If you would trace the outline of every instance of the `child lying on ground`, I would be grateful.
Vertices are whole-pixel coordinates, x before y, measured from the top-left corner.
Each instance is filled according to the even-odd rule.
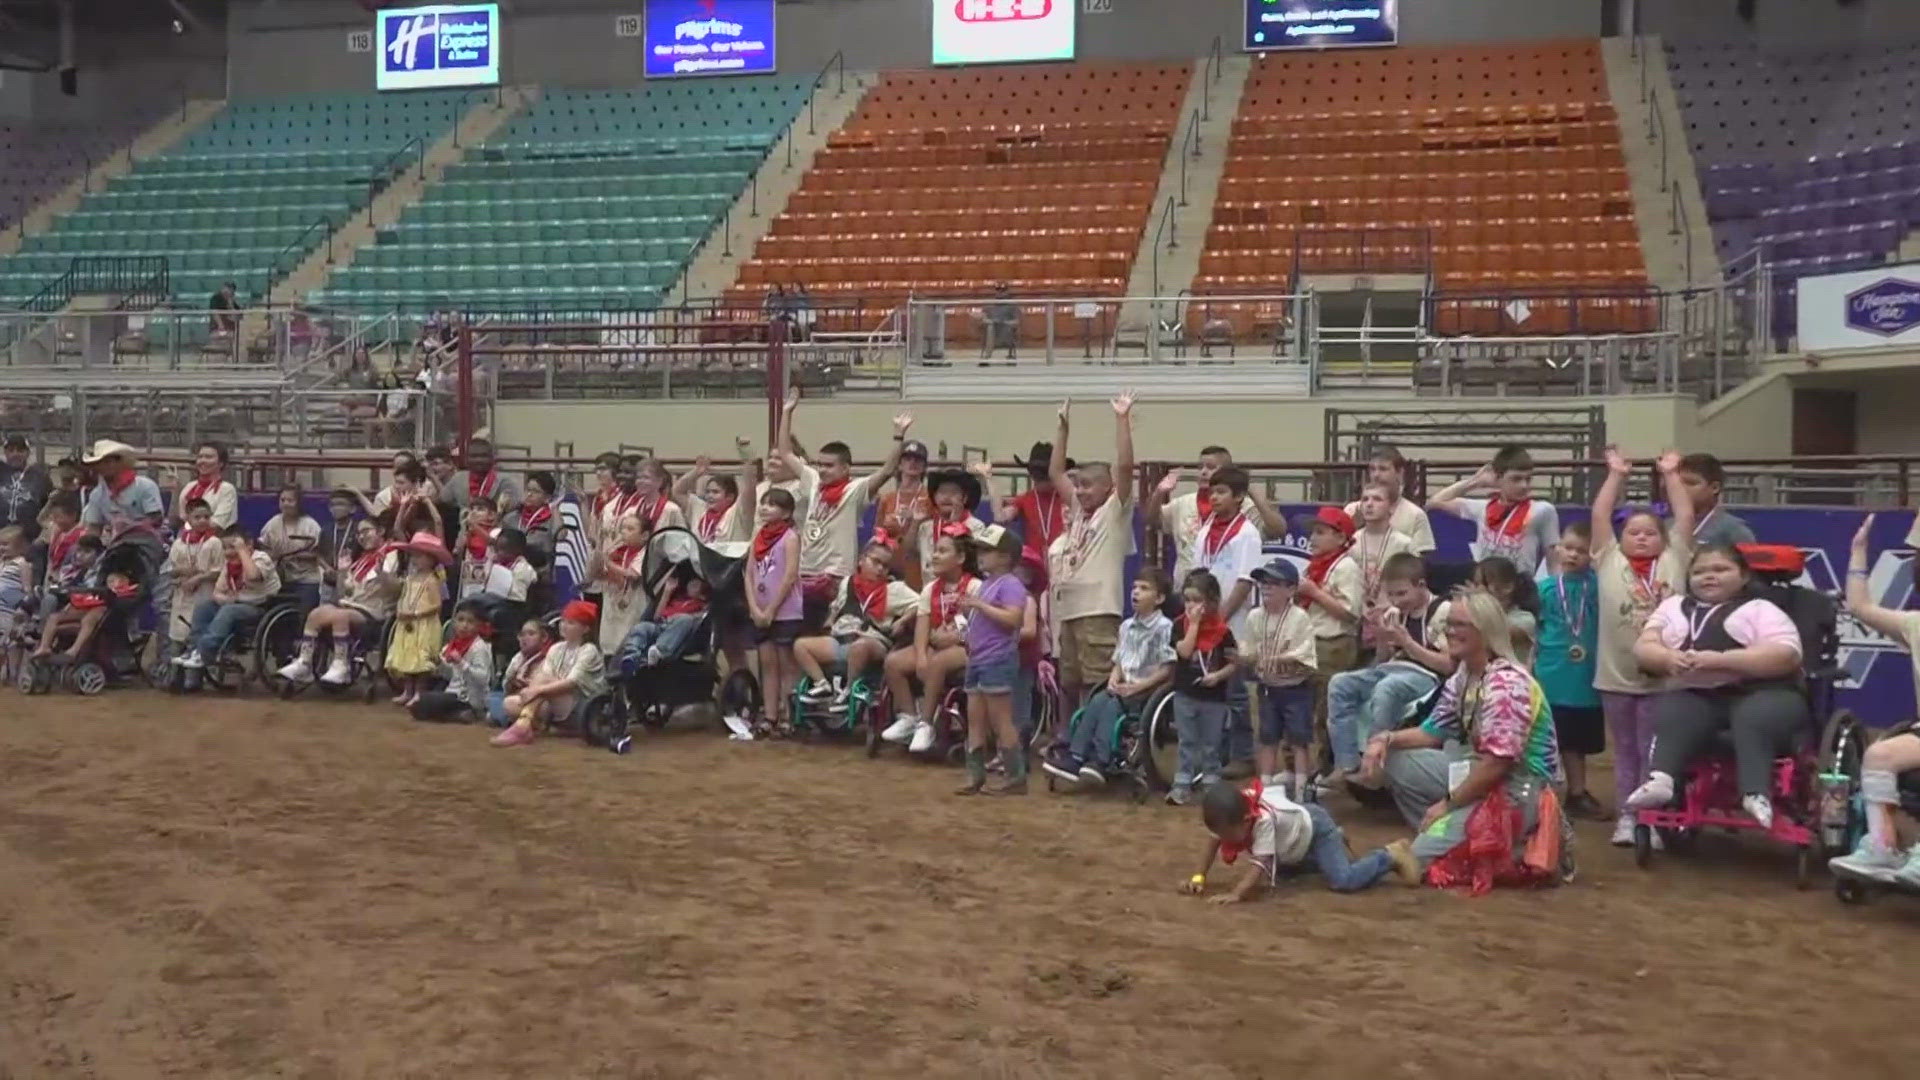
[[[1352,892],[1367,889],[1392,872],[1406,885],[1419,884],[1419,867],[1406,840],[1397,841],[1353,861],[1342,830],[1327,810],[1317,804],[1300,805],[1256,778],[1242,787],[1220,782],[1209,787],[1200,798],[1203,821],[1210,834],[1201,866],[1182,886],[1183,891],[1197,896],[1205,891],[1207,874],[1217,856],[1231,866],[1243,852],[1249,855],[1249,864],[1233,890],[1213,896],[1214,903],[1238,903],[1249,899],[1261,888],[1278,884],[1279,877],[1316,869],[1334,892]]]

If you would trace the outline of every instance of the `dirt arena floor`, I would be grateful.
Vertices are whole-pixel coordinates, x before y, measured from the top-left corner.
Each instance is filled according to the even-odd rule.
[[[187,701],[134,690],[85,701],[0,696],[0,1078],[1136,1077],[1885,1078],[1915,1075],[1920,905],[1896,896],[1845,909],[1824,888],[1795,892],[1785,858],[1718,845],[1645,874],[1586,824],[1581,882],[1560,891],[1468,898],[1391,886],[1345,898],[1304,883],[1257,904],[1220,908],[1175,893],[1202,841],[1196,813],[1106,796],[955,800],[953,770],[865,758],[856,748],[729,743],[690,728],[650,737],[625,759],[553,739],[526,751],[492,751],[478,728],[418,726],[385,707],[236,698]],[[1392,823],[1337,805],[1363,842],[1396,836]]]

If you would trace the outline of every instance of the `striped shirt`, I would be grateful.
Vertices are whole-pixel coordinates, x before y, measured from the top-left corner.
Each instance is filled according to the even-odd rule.
[[[1137,614],[1122,621],[1118,631],[1112,660],[1123,681],[1137,682],[1151,675],[1164,665],[1174,663],[1176,659],[1171,637],[1172,621],[1160,611],[1151,611],[1143,617]]]
[[[1561,777],[1561,765],[1551,712],[1543,689],[1522,666],[1504,659],[1495,659],[1487,666],[1481,679],[1471,684],[1464,664],[1446,682],[1440,699],[1421,729],[1436,738],[1469,743],[1476,755],[1509,759],[1523,773],[1550,779]]]

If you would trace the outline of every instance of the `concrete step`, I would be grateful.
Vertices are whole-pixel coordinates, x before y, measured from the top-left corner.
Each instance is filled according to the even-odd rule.
[[[784,209],[830,136],[850,119],[867,89],[878,81],[878,75],[870,72],[845,72],[843,77],[826,77],[816,89],[808,105],[773,146],[754,177],[698,249],[679,279],[667,290],[668,303],[720,296],[736,281],[741,267]]]
[[[1602,40],[1602,53],[1611,97],[1616,107],[1641,245],[1651,283],[1663,289],[1678,289],[1699,281],[1718,280],[1720,266],[1683,118],[1671,81],[1661,39],[1653,35],[1637,38],[1608,38]]]
[[[1224,168],[1232,126],[1251,66],[1250,57],[1233,53],[1214,69],[1206,59],[1198,60],[1154,197],[1153,208],[1134,258],[1126,292],[1127,297],[1170,297],[1188,289],[1196,276]],[[1152,316],[1145,303],[1125,304],[1117,320],[1124,333],[1148,327]],[[1174,207],[1164,229],[1161,222],[1170,202]]]
[[[136,163],[165,153],[224,109],[224,100],[190,100],[180,109],[157,121],[118,152],[93,166],[88,172],[45,199],[12,226],[0,231],[0,257],[16,253],[26,236],[46,231],[59,216],[74,211],[88,193],[104,189],[111,181],[130,172]]]
[[[322,287],[332,272],[350,265],[358,251],[375,240],[378,228],[392,226],[406,210],[419,201],[428,186],[439,181],[449,167],[461,161],[469,149],[479,146],[540,96],[536,87],[501,87],[498,103],[483,94],[452,130],[428,146],[420,162],[391,181],[365,212],[356,213],[303,261],[272,286],[268,300],[275,303],[291,303]]]

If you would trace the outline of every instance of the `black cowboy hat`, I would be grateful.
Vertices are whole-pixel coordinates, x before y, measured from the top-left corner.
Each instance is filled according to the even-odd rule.
[[[1030,474],[1045,477],[1049,471],[1053,445],[1048,441],[1036,441],[1032,446],[1027,457],[1023,459],[1017,454],[1013,456],[1014,462]],[[1070,471],[1077,466],[1073,458],[1067,457],[1065,464],[1066,469]]]
[[[925,480],[927,493],[935,493],[943,484],[954,484],[960,486],[965,494],[966,506],[970,511],[979,504],[984,494],[979,478],[961,469],[942,469],[929,473]]]

